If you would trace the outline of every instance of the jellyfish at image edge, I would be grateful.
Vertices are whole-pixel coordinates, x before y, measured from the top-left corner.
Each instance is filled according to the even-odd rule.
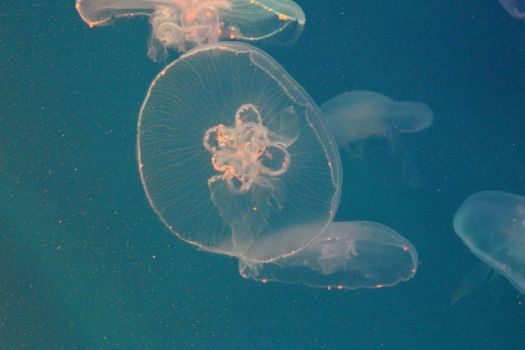
[[[298,283],[314,287],[335,289],[381,288],[394,285],[400,282],[409,280],[416,274],[418,262],[417,251],[408,240],[392,229],[379,223],[363,221],[352,221],[348,222],[332,222],[325,231],[305,248],[294,255],[283,258],[270,263],[249,265],[244,261],[239,261],[239,270],[243,277],[256,279],[265,283],[269,281],[277,281],[289,283]],[[287,233],[291,240],[309,230],[308,225],[291,230]]]
[[[468,197],[454,215],[453,226],[456,233],[476,256],[506,278],[520,293],[525,294],[525,197],[509,193],[494,191],[487,191],[477,193]]]
[[[184,54],[161,72],[151,85],[139,117],[137,140],[139,170],[146,194],[152,207],[169,229],[180,238],[204,250],[236,257],[240,260],[240,271],[243,276],[264,281],[264,266],[288,268],[286,260],[312,251],[311,263],[305,265],[313,277],[317,274],[333,275],[353,264],[362,275],[369,276],[368,284],[343,280],[330,282],[326,287],[343,285],[349,288],[390,285],[413,276],[418,259],[414,248],[394,231],[376,223],[332,223],[339,202],[341,179],[340,159],[333,137],[326,128],[319,110],[303,89],[267,54],[247,44],[223,43],[196,48]],[[281,282],[298,282],[315,287],[320,279],[298,281],[289,279],[287,273],[283,273]],[[410,273],[405,271],[406,260],[399,256],[409,257]],[[315,264],[315,253],[323,262]],[[348,252],[339,257],[340,250]]]
[[[77,0],[76,8],[82,18],[90,27],[106,25],[119,18],[126,18],[138,16],[148,16],[152,30],[148,46],[148,56],[155,61],[166,60],[169,49],[181,52],[196,46],[214,43],[223,39],[253,41],[269,41],[277,43],[289,44],[295,42],[301,34],[305,21],[305,16],[300,6],[290,0],[126,0]]]
[[[395,101],[381,94],[371,91],[356,90],[346,92],[335,97],[322,104],[321,108],[327,124],[334,136],[338,145],[341,146],[366,140],[372,137],[387,137],[393,133],[415,133],[430,127],[433,121],[433,114],[430,108],[422,103],[410,101]]]
[[[322,232],[332,220],[339,202],[341,179],[340,159],[333,139],[326,129],[317,106],[300,86],[271,57],[249,45],[235,42],[226,42],[218,44],[198,47],[186,53],[165,68],[152,83],[139,115],[137,142],[139,169],[144,188],[151,205],[170,230],[180,238],[204,250],[233,256],[256,263],[265,262],[289,255],[302,248]],[[291,240],[279,233],[292,227],[309,224],[312,229]]]
[[[500,3],[505,10],[513,17],[520,19],[525,19],[525,0],[499,0]]]

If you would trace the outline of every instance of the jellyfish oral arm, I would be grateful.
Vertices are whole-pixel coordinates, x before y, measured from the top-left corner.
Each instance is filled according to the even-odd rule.
[[[227,127],[221,124],[208,129],[205,133],[203,139],[204,148],[212,154],[211,161],[213,167],[219,174],[210,178],[210,184],[219,180],[225,181],[232,192],[240,194],[248,191],[255,185],[266,186],[270,184],[269,178],[280,176],[286,172],[291,162],[289,154],[283,144],[271,139],[271,134],[262,123],[262,119],[257,108],[251,104],[246,104],[239,107],[235,117],[235,126]]]
[[[513,17],[519,19],[525,19],[525,1],[523,0],[499,0],[500,3],[505,10]]]

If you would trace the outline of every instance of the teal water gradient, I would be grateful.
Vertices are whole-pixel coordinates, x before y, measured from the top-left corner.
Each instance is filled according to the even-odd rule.
[[[368,219],[386,224],[410,239],[419,251],[420,265],[415,279],[392,288],[343,292],[275,284],[261,285],[238,276],[236,260],[199,252],[173,237],[156,217],[145,199],[136,169],[135,136],[138,111],[150,82],[164,65],[152,63],[146,56],[148,29],[145,19],[134,19],[103,28],[89,29],[79,18],[71,1],[3,0],[0,8],[0,349],[10,349],[522,349],[525,345],[525,300],[503,279],[491,280],[450,307],[453,291],[478,261],[452,232],[452,215],[465,198],[476,191],[493,189],[525,195],[525,142],[525,23],[510,17],[496,0],[432,1],[348,0],[328,1],[298,0],[308,19],[300,43],[291,47],[262,46],[320,103],[347,89],[374,90],[397,100],[418,100],[432,107],[436,121],[430,130],[395,142],[395,148],[376,143],[358,159],[352,149],[343,155],[345,181],[338,219]],[[420,186],[411,186],[399,176],[403,162],[409,162],[421,179]]]

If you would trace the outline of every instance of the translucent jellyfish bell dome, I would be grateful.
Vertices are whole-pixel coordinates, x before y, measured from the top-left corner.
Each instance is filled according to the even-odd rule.
[[[388,137],[394,133],[415,133],[429,128],[433,121],[433,112],[426,104],[412,101],[395,101],[386,96],[373,91],[353,90],[341,94],[325,102],[321,107],[326,122],[333,134],[339,146],[343,146],[375,137]]]
[[[302,250],[293,255],[265,264],[250,264],[245,261],[239,260],[239,271],[241,276],[264,282],[273,281],[333,289],[381,288],[395,285],[400,282],[409,280],[416,274],[418,263],[418,255],[414,246],[404,237],[389,227],[375,222],[365,221],[349,221],[345,222],[332,222],[324,231]],[[290,239],[297,237],[309,231],[309,226],[303,226],[299,230],[289,231]]]
[[[76,0],[76,9],[83,20],[91,27],[106,25],[119,18],[129,18],[139,16],[148,16],[152,30],[148,45],[148,56],[155,61],[161,61],[167,58],[168,50],[174,50],[182,52],[193,47],[205,44],[211,44],[223,39],[253,41],[268,41],[283,44],[292,44],[300,37],[305,21],[305,16],[300,6],[290,0],[131,0]]]
[[[265,53],[249,45],[234,42],[202,46],[186,53],[165,68],[151,84],[139,115],[137,141],[139,171],[148,200],[155,211],[170,230],[180,238],[204,250],[234,256],[251,264],[270,262],[294,254],[322,233],[333,218],[338,206],[342,176],[340,160],[334,138],[327,129],[318,108],[305,91],[288,74],[281,66]],[[309,229],[299,235],[283,234],[307,225]]]
[[[456,233],[476,256],[510,281],[513,286],[524,295],[525,293],[525,197],[511,193],[496,191],[482,191],[468,197],[455,213],[453,226]]]

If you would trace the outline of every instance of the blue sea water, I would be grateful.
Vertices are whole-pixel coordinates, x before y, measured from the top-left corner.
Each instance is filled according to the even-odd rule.
[[[397,140],[394,147],[379,143],[356,155],[353,149],[343,152],[344,184],[338,220],[366,219],[384,223],[407,237],[418,249],[420,264],[416,278],[393,287],[376,290],[336,291],[273,283],[261,284],[238,276],[236,259],[200,252],[171,235],[149,207],[139,180],[135,157],[136,117],[149,85],[164,64],[152,63],[145,54],[149,27],[144,18],[123,21],[108,27],[90,29],[80,20],[72,1],[1,0],[0,9],[0,349],[525,349],[525,299],[503,278],[488,278],[463,299],[450,303],[461,281],[481,264],[452,231],[452,216],[466,197],[475,192],[492,189],[525,195],[525,22],[511,18],[497,1],[334,0],[330,1],[297,0],[308,18],[301,40],[293,47],[259,46],[275,58],[319,104],[346,90],[361,89],[376,91],[399,100],[416,100],[428,104],[434,112],[434,125],[426,131]]]

